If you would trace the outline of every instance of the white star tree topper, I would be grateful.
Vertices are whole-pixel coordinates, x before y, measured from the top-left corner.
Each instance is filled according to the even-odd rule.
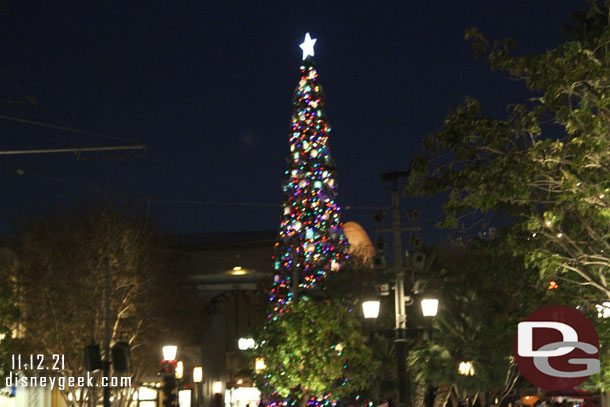
[[[303,51],[303,60],[304,60],[309,56],[314,56],[314,46],[317,40],[318,39],[313,39],[311,38],[309,33],[306,33],[304,42],[300,45],[300,47]]]

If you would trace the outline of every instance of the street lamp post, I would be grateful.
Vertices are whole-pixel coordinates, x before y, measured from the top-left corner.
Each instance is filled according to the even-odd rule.
[[[398,178],[408,176],[408,172],[395,172],[383,174],[381,179],[393,181],[392,194],[392,224],[393,246],[393,255],[394,259],[393,268],[396,276],[395,279],[395,344],[398,361],[397,371],[398,389],[398,397],[399,407],[408,404],[408,391],[406,365],[406,304],[404,289],[405,272],[403,267],[402,254],[402,240],[401,238],[402,230],[400,222],[400,197],[398,189]]]
[[[176,378],[176,369],[178,362],[176,359],[177,350],[177,346],[173,345],[167,345],[162,348],[163,357],[162,364],[163,385],[162,387],[164,398],[163,407],[178,407],[177,381]]]
[[[409,171],[400,171],[398,172],[386,173],[382,174],[382,181],[392,181],[392,228],[389,230],[380,229],[379,231],[386,232],[391,232],[393,237],[393,270],[395,274],[395,338],[394,342],[397,355],[397,371],[398,403],[400,407],[408,406],[409,402],[409,395],[406,360],[407,347],[407,316],[406,311],[407,301],[411,300],[405,296],[405,269],[402,257],[402,232],[407,231],[418,231],[419,228],[402,227],[400,219],[400,197],[398,187],[398,179],[409,175]],[[427,303],[422,302],[422,309],[424,312],[424,316],[431,316],[436,315],[436,311],[438,304],[438,300],[432,299],[428,299]]]

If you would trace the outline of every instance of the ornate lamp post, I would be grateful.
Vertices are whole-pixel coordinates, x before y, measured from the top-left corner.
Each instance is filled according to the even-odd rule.
[[[406,335],[407,331],[406,324],[406,313],[400,314],[401,307],[395,307],[395,314],[396,324],[401,327],[396,329],[396,336],[395,341],[398,351],[398,387],[399,403],[408,405],[406,369]],[[425,298],[420,301],[423,317],[433,317],[437,315],[439,300],[434,298]],[[380,309],[380,301],[376,300],[366,300],[362,305],[364,317],[368,319],[374,319],[378,317]],[[407,302],[408,298],[403,294],[396,293],[395,298],[397,305],[399,301],[403,304],[402,309],[413,304],[412,300]]]
[[[162,389],[164,398],[163,403],[163,407],[178,407],[177,387],[176,374],[176,368],[179,362],[176,360],[177,346],[173,345],[167,345],[162,348],[163,358],[161,365],[161,369],[160,373],[163,377]]]
[[[400,207],[400,196],[398,186],[399,178],[408,177],[410,171],[398,171],[382,174],[382,181],[392,181],[392,227],[385,229],[376,229],[376,232],[388,232],[392,234],[393,246],[393,264],[391,268],[395,275],[394,286],[395,290],[395,347],[397,356],[398,400],[399,407],[403,407],[409,404],[406,363],[407,351],[407,320],[406,307],[413,304],[413,299],[405,294],[405,284],[407,267],[403,260],[402,233],[408,231],[418,231],[420,228],[406,227],[401,226]],[[430,317],[435,316],[438,308],[438,299],[426,298],[421,303],[424,317]],[[372,318],[378,313],[379,303],[375,305],[367,300],[367,305],[363,304],[363,309],[366,318]],[[412,266],[423,267],[425,256],[420,253],[413,260]],[[377,259],[381,256],[376,256],[376,264],[385,268],[385,258]],[[416,294],[421,293],[420,286],[416,283],[412,290]],[[419,213],[410,215],[414,219],[419,218]],[[376,220],[381,221],[381,216]]]

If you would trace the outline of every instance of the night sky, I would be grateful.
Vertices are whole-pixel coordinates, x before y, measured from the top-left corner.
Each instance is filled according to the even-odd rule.
[[[75,202],[88,202],[108,198],[130,202],[143,213],[147,210],[167,230],[182,233],[276,229],[278,225],[293,95],[298,80],[302,53],[299,47],[307,31],[317,40],[315,61],[326,96],[332,154],[338,166],[339,203],[346,208],[342,219],[359,221],[371,235],[373,207],[390,206],[390,188],[381,182],[381,172],[407,169],[424,136],[441,128],[445,116],[468,95],[480,99],[489,112],[502,116],[505,104],[522,100],[527,94],[522,84],[509,81],[504,73],[491,72],[485,60],[475,60],[469,43],[463,39],[465,28],[475,26],[492,38],[515,37],[519,53],[542,52],[565,40],[563,26],[570,22],[571,12],[586,6],[579,0],[376,1],[168,1],[46,2],[5,0],[0,16],[0,115],[27,119],[90,132],[98,136],[39,127],[0,119],[0,150],[147,144],[147,153],[116,153],[56,154],[0,157],[0,232],[9,233],[11,224],[19,217],[68,207]],[[439,214],[439,200],[417,199],[404,203],[423,211],[422,225],[429,230]]]

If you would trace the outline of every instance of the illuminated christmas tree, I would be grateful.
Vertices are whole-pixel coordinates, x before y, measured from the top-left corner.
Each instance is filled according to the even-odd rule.
[[[303,45],[303,62],[299,84],[294,95],[294,110],[290,135],[290,152],[283,190],[286,196],[274,255],[275,279],[270,296],[273,308],[266,323],[257,338],[258,346],[251,356],[265,362],[264,366],[256,370],[255,380],[263,395],[263,405],[270,407],[340,407],[347,399],[350,405],[363,406],[367,403],[358,393],[372,382],[376,376],[376,366],[357,317],[349,304],[329,298],[320,289],[325,287],[325,275],[339,271],[347,259],[347,242],[343,233],[339,207],[336,202],[335,166],[328,147],[329,126],[326,121],[325,100],[312,59],[315,40],[307,34]]]
[[[290,134],[290,152],[283,190],[286,198],[283,207],[283,213],[273,259],[275,272],[275,278],[270,297],[275,312],[280,314],[286,310],[286,305],[295,299],[301,293],[319,286],[326,273],[338,271],[346,258],[347,242],[343,234],[340,218],[340,208],[336,202],[335,166],[330,154],[328,143],[328,136],[331,130],[326,120],[324,96],[313,61],[315,39],[311,39],[308,32],[305,41],[301,46],[303,50],[303,63],[301,67],[301,77],[294,95],[294,110]]]

